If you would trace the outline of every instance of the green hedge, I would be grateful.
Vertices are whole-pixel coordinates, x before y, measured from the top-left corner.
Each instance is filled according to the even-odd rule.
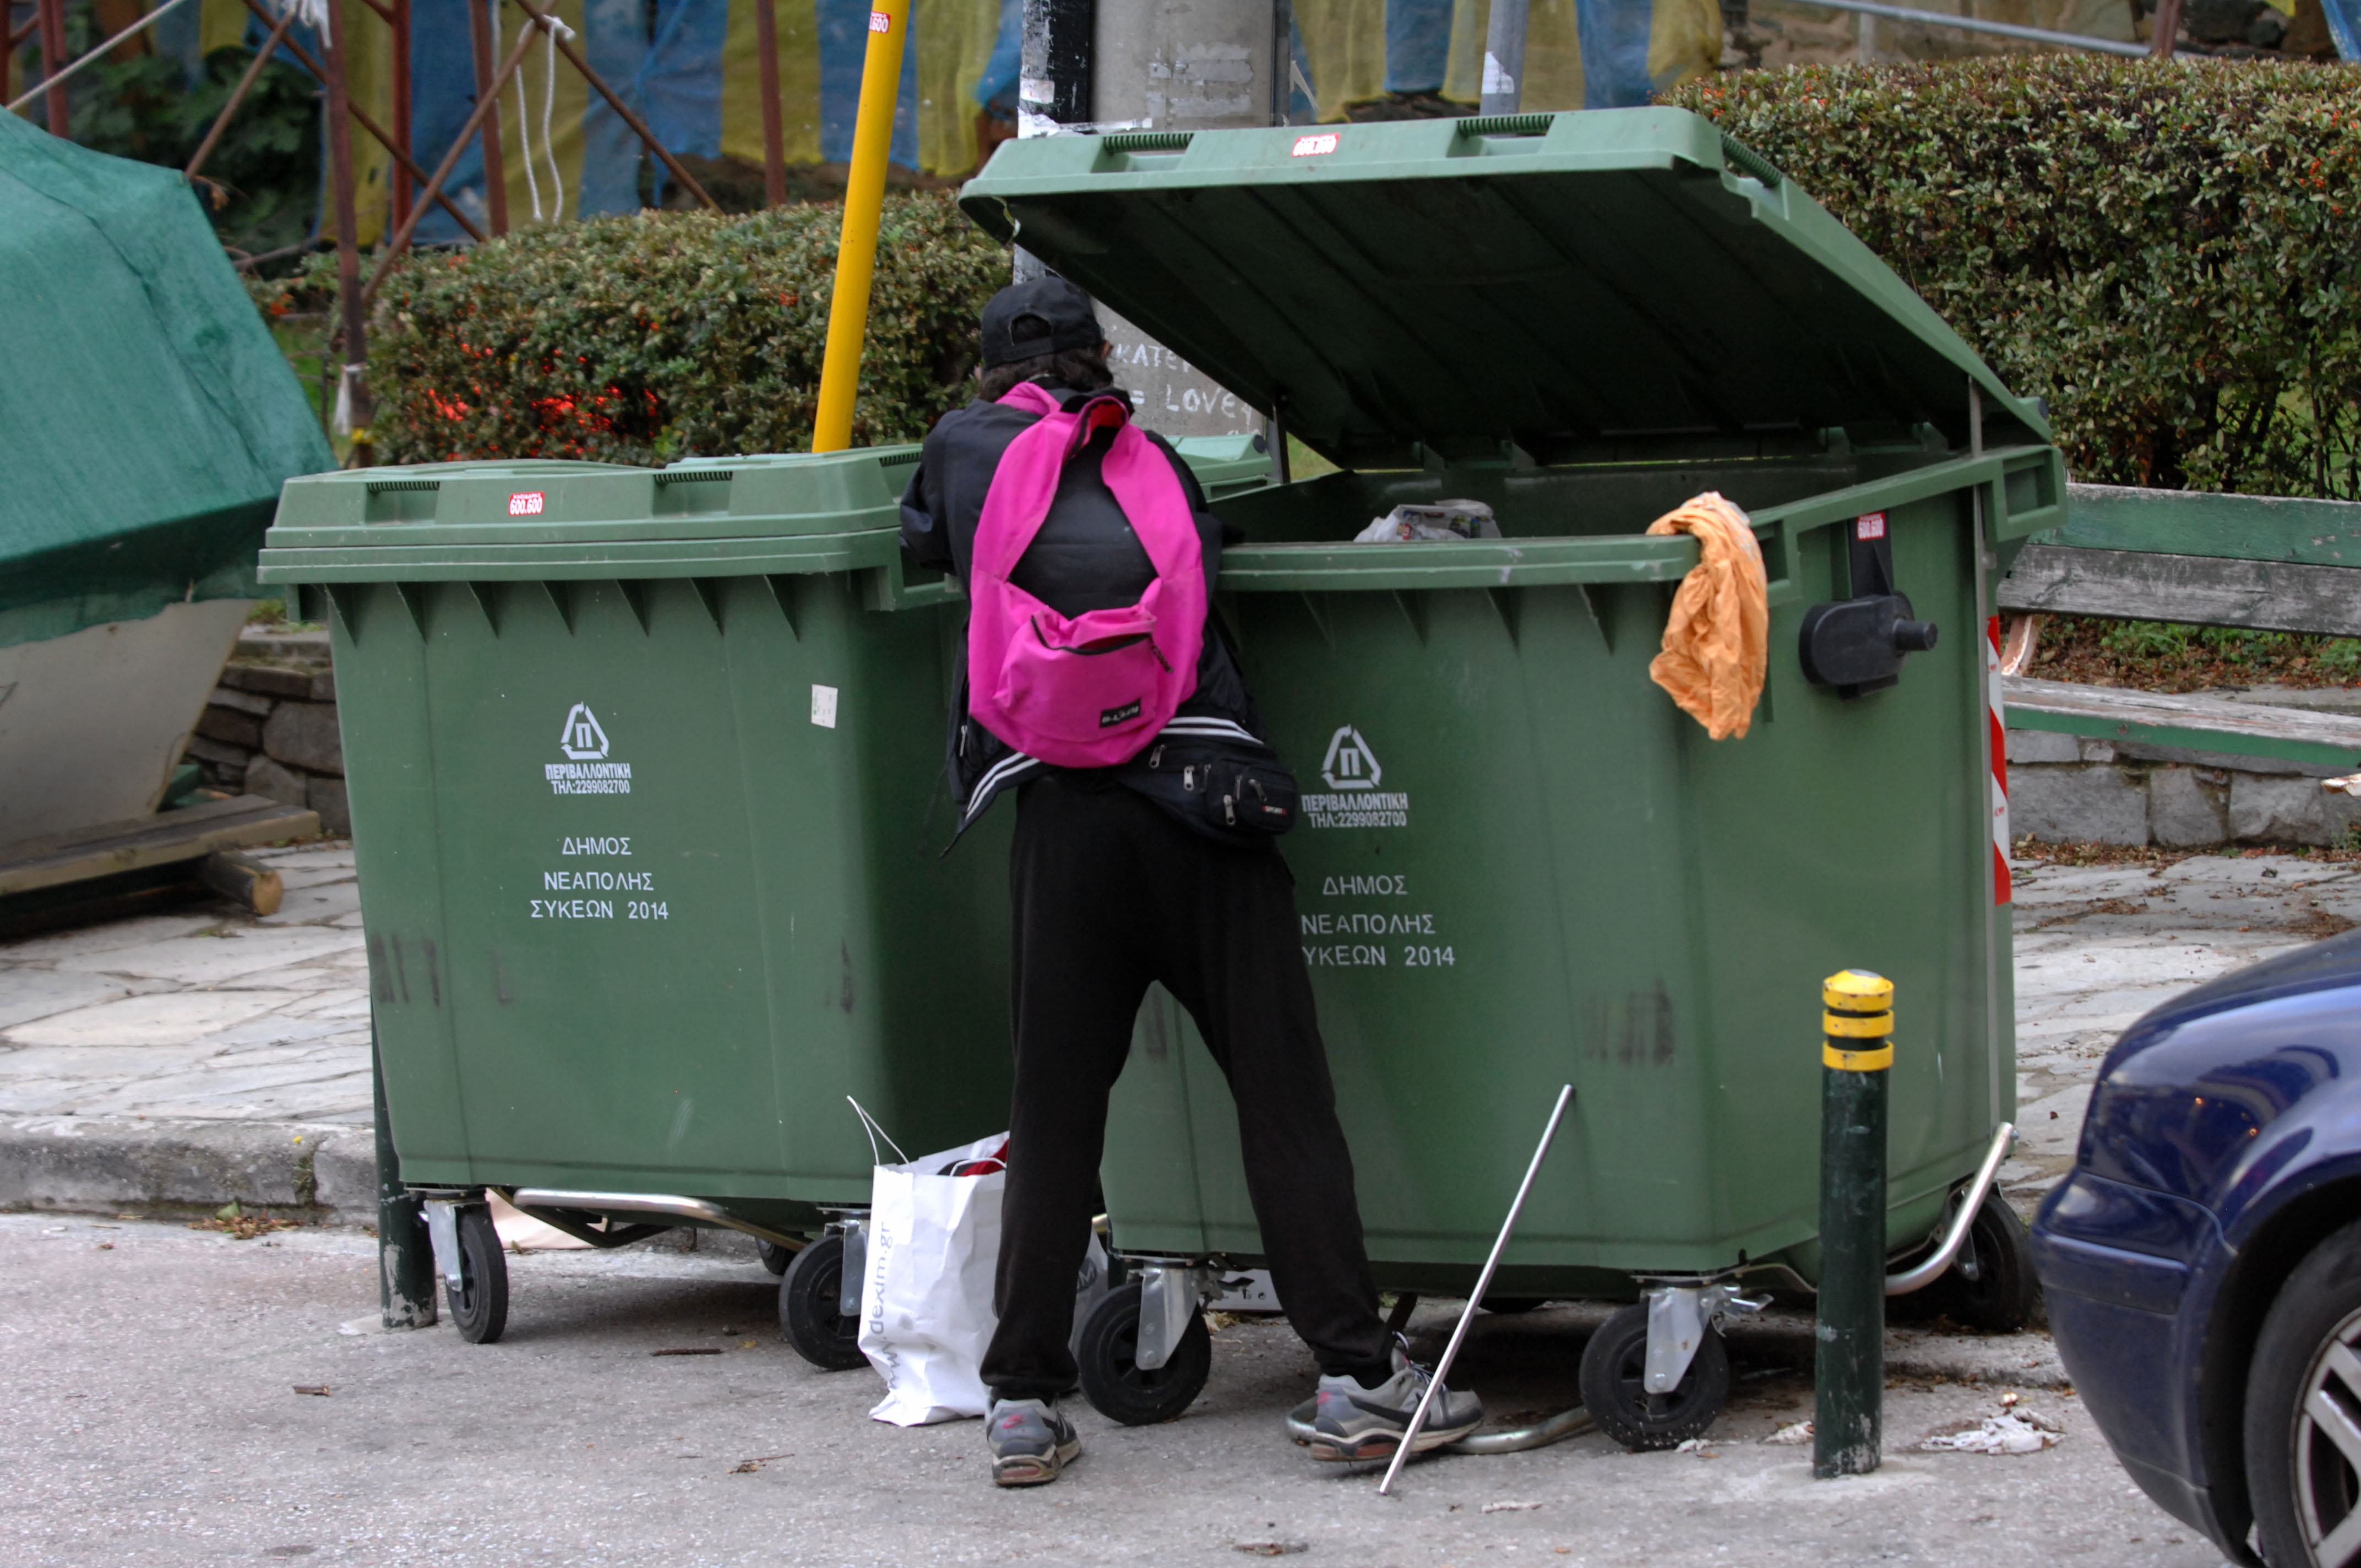
[[[526,455],[645,463],[689,455],[807,449],[810,444],[840,220],[838,206],[794,205],[746,215],[647,214],[524,232],[465,251],[422,255],[390,278],[377,302],[370,356],[378,403],[373,427],[380,463]],[[961,216],[947,195],[892,196],[886,201],[854,429],[858,444],[915,439],[971,393],[982,304],[1008,280],[1007,253]]]
[[[2022,392],[2048,398],[2077,477],[2125,484],[2361,498],[2361,74],[2345,68],[2061,57],[1734,73],[1675,90],[1666,100],[1705,113],[1777,163],[1893,265]],[[811,204],[730,218],[669,214],[598,220],[407,262],[379,297],[372,349],[379,461],[545,455],[639,462],[807,445],[826,324],[840,210]],[[855,436],[863,442],[912,438],[968,395],[977,311],[1006,277],[1006,257],[939,194],[889,199]],[[334,276],[314,266],[290,293],[259,289],[266,306],[312,299]]]
[[[2334,67],[2037,56],[1936,66],[1827,67],[1724,76],[1675,90],[1666,100],[1709,115],[1791,175],[1917,289],[2020,393],[2048,397],[2075,477],[2100,482],[2361,499],[2361,72]]]

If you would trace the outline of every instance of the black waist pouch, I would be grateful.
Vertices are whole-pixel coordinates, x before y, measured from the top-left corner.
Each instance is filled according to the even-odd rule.
[[[1192,830],[1221,842],[1242,846],[1259,846],[1293,828],[1300,814],[1299,790],[1292,773],[1268,751],[1225,744],[1159,740],[1122,770],[1123,782],[1162,806]]]

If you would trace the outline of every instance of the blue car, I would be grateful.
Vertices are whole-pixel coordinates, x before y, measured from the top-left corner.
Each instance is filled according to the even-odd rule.
[[[2361,930],[2251,967],[2194,990],[2150,1012],[2125,1032],[2106,1058],[2093,1091],[2072,1175],[2044,1201],[2032,1234],[2059,1350],[2092,1416],[2140,1486],[2169,1513],[2206,1532],[2234,1561],[2279,1568],[2340,1568],[2361,1563]]]

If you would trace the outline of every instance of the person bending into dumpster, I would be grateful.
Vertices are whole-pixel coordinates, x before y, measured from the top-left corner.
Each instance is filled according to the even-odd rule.
[[[1237,1108],[1246,1180],[1278,1298],[1321,1366],[1312,1449],[1319,1459],[1366,1460],[1393,1453],[1430,1379],[1383,1326],[1365,1247],[1353,1177],[1301,951],[1291,874],[1273,841],[1294,815],[1294,785],[1268,746],[1234,651],[1209,606],[1223,536],[1189,470],[1161,439],[1135,430],[1088,295],[1054,276],[1004,289],[983,310],[981,396],[935,425],[902,503],[902,544],[912,565],[953,572],[972,604],[950,759],[963,832],[1004,792],[1016,794],[1011,866],[1015,1075],[1008,1170],[995,1288],[998,1323],[983,1365],[994,1479],[1005,1486],[1050,1482],[1080,1452],[1077,1431],[1054,1403],[1078,1382],[1071,1342],[1077,1277],[1086,1255],[1109,1103],[1148,986],[1159,981],[1189,1012],[1228,1080]],[[1483,1420],[1476,1397],[1438,1389],[1418,1450],[1463,1438]]]

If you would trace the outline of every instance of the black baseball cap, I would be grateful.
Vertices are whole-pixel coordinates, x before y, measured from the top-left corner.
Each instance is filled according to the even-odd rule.
[[[1071,349],[1096,349],[1105,339],[1090,297],[1082,290],[1060,277],[1047,276],[1003,289],[988,302],[982,315],[983,365],[988,368]]]

